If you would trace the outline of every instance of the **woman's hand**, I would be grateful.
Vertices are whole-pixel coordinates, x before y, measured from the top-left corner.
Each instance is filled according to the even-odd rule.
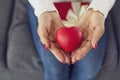
[[[70,56],[66,54],[63,50],[59,48],[55,40],[55,33],[58,28],[62,26],[63,26],[63,24],[60,18],[56,12],[54,11],[50,12],[44,12],[44,13],[40,15],[39,20],[38,33],[40,37],[41,42],[43,43],[45,47],[49,49],[56,58],[56,59],[62,63],[70,64]]]
[[[89,51],[92,47],[95,48],[97,47],[97,43],[102,36],[104,32],[104,18],[103,14],[98,11],[94,11],[93,9],[90,9],[86,11],[83,15],[80,21],[79,26],[82,30],[83,36],[83,41],[79,48],[75,50],[72,54],[72,64],[73,64],[77,61],[82,59]]]

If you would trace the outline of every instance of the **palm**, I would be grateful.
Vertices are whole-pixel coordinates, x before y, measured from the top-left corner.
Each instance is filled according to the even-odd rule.
[[[93,10],[88,10],[82,17],[80,21],[80,25],[78,26],[82,29],[83,37],[83,41],[79,48],[74,51],[72,57],[72,61],[73,63],[83,58],[89,51],[92,47],[95,48],[95,46],[97,43],[99,39],[100,39],[104,32],[104,18],[102,14],[98,12],[94,12]]]
[[[66,55],[65,52],[58,47],[56,42],[55,39],[55,33],[58,28],[62,26],[63,26],[62,22],[57,13],[56,15],[56,12],[49,12],[51,13],[47,12],[45,13],[44,13],[40,16],[39,21],[38,33],[41,39],[41,42],[47,46],[52,53],[56,58],[57,59],[59,60],[57,61],[61,61],[59,62],[70,64],[70,62],[69,55]]]

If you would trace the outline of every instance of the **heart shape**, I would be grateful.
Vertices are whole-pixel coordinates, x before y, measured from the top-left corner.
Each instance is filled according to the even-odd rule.
[[[82,32],[80,28],[74,26],[68,27],[64,26],[60,28],[56,31],[56,40],[59,46],[65,51],[70,53],[80,46],[80,45],[82,41]]]

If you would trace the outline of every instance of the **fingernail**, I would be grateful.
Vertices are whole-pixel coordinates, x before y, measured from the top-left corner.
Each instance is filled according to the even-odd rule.
[[[46,44],[44,44],[44,48],[45,48],[47,52],[48,50],[48,48]]]
[[[96,43],[94,49],[96,50],[98,46],[97,45]]]
[[[73,61],[72,64],[73,64],[77,61]]]

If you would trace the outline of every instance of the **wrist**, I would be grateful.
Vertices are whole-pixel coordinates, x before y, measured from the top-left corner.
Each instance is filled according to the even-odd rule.
[[[99,10],[95,10],[92,8],[87,9],[93,13],[101,15],[104,19],[105,18],[104,14],[100,11]]]
[[[59,14],[55,11],[46,11],[42,13],[38,18],[38,23],[40,20],[41,19],[48,19],[46,20],[50,19],[50,21],[54,19],[55,16],[58,16],[59,18]]]

